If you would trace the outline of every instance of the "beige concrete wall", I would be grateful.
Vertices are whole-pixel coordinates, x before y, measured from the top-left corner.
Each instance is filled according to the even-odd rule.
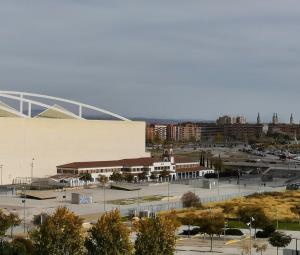
[[[118,159],[149,156],[145,151],[145,122],[140,122],[85,120],[33,119],[15,118],[0,118],[0,162],[3,166],[3,183],[11,183],[14,177],[30,177],[31,173],[31,166],[32,158],[34,158],[34,177],[41,177],[56,174],[56,166],[59,165],[76,161],[85,161],[114,160]]]

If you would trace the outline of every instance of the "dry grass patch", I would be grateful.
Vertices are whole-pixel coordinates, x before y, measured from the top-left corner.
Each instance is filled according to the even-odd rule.
[[[257,206],[261,207],[264,211],[266,215],[270,220],[275,221],[278,215],[279,221],[283,221],[296,222],[299,220],[298,216],[291,212],[291,208],[295,206],[300,204],[300,191],[285,191],[283,192],[270,192],[262,194],[255,194],[244,198],[240,198],[222,202],[206,204],[204,208],[198,209],[187,209],[175,211],[179,218],[183,218],[187,213],[191,211],[200,216],[210,208],[212,212],[224,212],[225,217],[232,218],[237,217],[237,212],[238,208],[246,206]]]
[[[300,191],[286,191],[282,192],[267,193],[260,195],[253,195],[245,198],[232,200],[232,201],[220,203],[215,203],[214,206],[226,208],[226,207],[229,202],[231,206],[234,206],[234,210],[229,214],[225,215],[228,217],[232,216],[232,214],[236,214],[237,207],[250,206],[260,206],[264,211],[267,216],[272,220],[276,220],[277,216],[279,220],[297,221],[297,215],[293,214],[290,209],[294,206],[300,204]]]

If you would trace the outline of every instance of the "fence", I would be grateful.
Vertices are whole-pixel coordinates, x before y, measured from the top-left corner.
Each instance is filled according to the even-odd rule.
[[[147,205],[141,205],[134,207],[130,208],[126,208],[118,207],[123,217],[124,216],[128,216],[130,212],[134,211],[138,212],[143,211],[148,211],[153,213],[157,213],[173,209],[183,209],[183,206],[181,201],[177,201],[175,202],[167,202],[155,204]],[[214,202],[220,202],[232,199],[239,197],[243,197],[254,194],[255,193],[263,193],[266,191],[260,191],[255,190],[251,191],[241,192],[235,193],[215,196],[209,197],[200,197],[201,203],[204,204]]]
[[[0,196],[14,196],[16,194],[16,190],[15,188],[11,188],[2,186],[1,188],[0,186]]]
[[[283,255],[300,255],[300,251],[293,250],[289,249],[284,249],[283,251]]]

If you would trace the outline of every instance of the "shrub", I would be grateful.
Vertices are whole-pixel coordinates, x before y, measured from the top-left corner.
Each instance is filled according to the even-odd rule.
[[[263,231],[257,231],[256,236],[256,238],[267,238],[270,236],[268,234]]]
[[[184,235],[189,236],[191,235],[192,236],[196,235],[200,233],[200,229],[201,228],[198,227],[194,228],[190,230],[183,230],[183,232],[179,235]]]
[[[264,227],[263,230],[264,231],[258,231],[256,234],[256,238],[269,238],[275,231],[275,227],[272,225],[268,225]]]
[[[256,193],[246,196],[246,198],[259,198],[268,196],[275,197],[282,197],[283,195],[283,193],[282,192],[278,192],[274,191],[275,192],[270,192]]]
[[[201,207],[201,202],[199,197],[197,196],[192,192],[188,192],[182,195],[181,200],[183,204],[184,209],[185,208],[194,207]]]
[[[225,232],[226,235],[239,236],[240,236],[244,235],[242,231],[239,229],[226,229]]]
[[[263,233],[264,231],[267,235],[271,236],[276,230],[274,226],[272,225],[266,225],[263,229]]]

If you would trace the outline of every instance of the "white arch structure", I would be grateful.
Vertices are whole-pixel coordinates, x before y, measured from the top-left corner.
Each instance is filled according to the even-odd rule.
[[[72,117],[79,119],[83,119],[82,115],[83,109],[87,109],[104,114],[108,115],[117,119],[125,121],[130,121],[130,120],[117,114],[111,112],[106,110],[102,109],[86,104],[66,99],[50,96],[32,93],[21,92],[13,91],[0,91],[0,97],[15,100],[19,103],[19,109],[15,112],[21,117],[28,118],[32,117],[32,106],[34,105],[42,107],[48,109],[53,109],[53,104],[52,106],[37,100],[42,99],[52,100],[56,102],[60,102],[67,103],[76,107],[78,107],[78,113],[71,113]],[[55,108],[55,110],[63,114],[71,115],[70,113],[63,109],[59,108]],[[28,103],[28,113],[29,114],[25,115],[23,110],[24,104]]]

